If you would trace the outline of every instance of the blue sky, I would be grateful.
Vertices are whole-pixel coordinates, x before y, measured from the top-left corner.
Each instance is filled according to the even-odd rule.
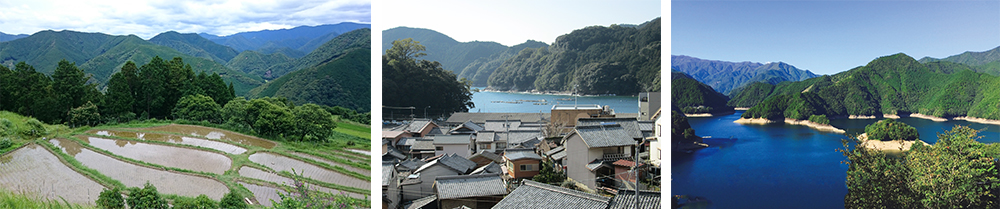
[[[522,43],[530,39],[551,44],[558,36],[570,33],[574,30],[595,25],[607,26],[613,24],[639,24],[661,16],[661,0],[608,1],[600,0],[543,0],[474,1],[460,0],[377,0],[376,12],[373,31],[380,31],[401,26],[431,29],[442,33],[460,42],[479,41],[491,41],[510,46]]]
[[[864,65],[878,57],[902,52],[917,59],[927,56],[941,58],[967,51],[986,51],[1000,46],[1000,1],[913,1],[903,0],[869,1],[671,1],[672,34],[671,55],[687,55],[709,60],[766,62],[781,61],[818,74],[833,74]]]
[[[0,0],[0,32],[11,34],[31,34],[43,30],[71,30],[85,32],[97,32],[115,35],[126,35],[133,34],[147,39],[165,31],[176,31],[184,33],[208,33],[218,35],[229,35],[239,32],[291,28],[304,25],[311,26],[346,22],[371,23],[371,0],[255,0],[251,1],[239,0],[107,0]]]

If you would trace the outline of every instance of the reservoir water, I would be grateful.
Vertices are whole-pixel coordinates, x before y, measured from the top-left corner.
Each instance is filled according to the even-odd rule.
[[[508,112],[531,113],[536,113],[540,111],[546,113],[550,112],[553,105],[558,104],[574,104],[573,98],[577,98],[576,104],[597,104],[603,106],[608,105],[617,113],[638,113],[638,97],[634,96],[580,96],[541,94],[517,93],[495,92],[473,92],[472,100],[476,106],[468,111],[472,113],[479,112]],[[515,102],[518,100],[544,100],[547,102],[533,102],[509,103],[493,102],[496,101]]]
[[[745,111],[738,111],[731,115],[703,118],[689,118],[689,122],[699,136],[712,136],[704,141],[711,146],[691,153],[672,153],[671,176],[671,195],[685,195],[705,198],[711,202],[710,208],[843,208],[847,190],[845,186],[847,165],[840,163],[847,159],[835,149],[843,148],[841,141],[845,135],[817,131],[804,126],[779,124],[761,125],[744,125],[733,123]],[[988,125],[959,121],[938,122],[915,118],[903,118],[899,120],[917,128],[921,139],[932,144],[937,141],[937,133],[949,130],[955,125],[964,125],[980,130],[981,142],[990,143],[1000,141],[1000,128],[995,125]],[[863,132],[864,126],[879,121],[875,119],[865,120],[833,119],[830,124],[846,130],[849,134]]]

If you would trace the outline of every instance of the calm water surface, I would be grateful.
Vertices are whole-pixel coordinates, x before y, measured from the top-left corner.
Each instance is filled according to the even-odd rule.
[[[638,97],[634,96],[583,96],[577,97],[565,95],[532,94],[524,93],[481,92],[480,92],[474,92],[472,100],[475,104],[475,108],[470,109],[469,112],[510,112],[529,113],[542,112],[546,113],[550,112],[553,105],[558,104],[574,104],[573,100],[565,101],[556,99],[569,99],[578,98],[577,104],[597,104],[602,106],[607,105],[618,113],[638,113]],[[520,104],[500,103],[493,103],[493,101],[539,100],[546,99],[548,104],[542,105],[540,102],[524,102]],[[539,103],[539,105],[534,104]]]
[[[688,118],[697,135],[714,137],[704,140],[710,147],[688,154],[673,154],[671,170],[671,194],[704,197],[712,202],[711,208],[844,208],[843,200],[848,191],[845,186],[847,165],[840,162],[847,159],[835,150],[842,147],[843,135],[819,131],[803,126],[778,124],[764,125],[744,125],[733,123],[745,111],[738,111],[731,115],[706,118]],[[963,121],[934,122],[929,120],[913,118],[904,118],[900,120],[917,128],[923,141],[934,144],[937,140],[937,133],[949,130],[955,125],[966,125],[983,131],[979,141],[990,143],[1000,141],[1000,128],[995,125],[976,124]],[[863,132],[863,127],[878,120],[854,120],[840,119],[831,121],[833,125],[847,130],[848,134]]]

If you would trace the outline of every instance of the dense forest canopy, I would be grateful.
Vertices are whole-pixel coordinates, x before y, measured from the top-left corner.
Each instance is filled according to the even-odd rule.
[[[660,91],[660,17],[636,27],[613,25],[609,27],[597,26],[586,27],[558,37],[549,48],[526,48],[502,63],[489,78],[488,84],[492,89],[524,91],[532,90],[545,91],[570,91],[583,94],[635,94],[642,91]]]
[[[440,63],[416,59],[425,55],[425,47],[411,39],[396,40],[382,57],[383,95],[383,105],[394,107],[413,107],[417,108],[432,107],[445,115],[457,112],[464,112],[475,106],[471,101],[470,85],[465,79],[458,81],[455,74],[442,68]]]
[[[683,73],[674,71],[671,76],[671,94],[672,102],[679,111],[687,114],[700,113],[719,113],[733,111],[732,107],[726,105],[727,97],[717,92],[709,86],[702,83],[688,76]]]
[[[811,112],[833,116],[863,115],[878,116],[885,114],[902,114],[917,113],[941,117],[950,117],[965,116],[992,119],[1000,119],[1000,108],[996,104],[1000,103],[1000,80],[996,76],[975,72],[967,65],[955,63],[941,63],[937,62],[921,63],[906,55],[901,53],[875,59],[866,65],[830,76],[822,76],[798,82],[784,82],[775,86],[767,98],[749,110],[743,117],[755,117],[781,115],[790,111],[805,114]],[[788,98],[794,94],[817,96],[802,97],[805,106],[794,106],[783,104],[782,98]],[[737,96],[738,101],[757,101],[766,89],[764,86],[746,94],[755,96]]]

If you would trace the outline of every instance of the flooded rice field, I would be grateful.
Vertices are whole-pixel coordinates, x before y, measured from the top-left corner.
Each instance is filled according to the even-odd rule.
[[[361,150],[351,149],[347,149],[348,151],[356,153],[365,155],[366,156],[370,156],[371,154],[371,152],[367,150]]]
[[[193,197],[204,194],[215,200],[221,199],[229,190],[225,185],[214,179],[171,172],[132,164],[104,155],[83,147],[74,141],[66,139],[52,139],[49,142],[63,149],[63,151],[75,158],[85,166],[95,170],[111,178],[119,181],[128,187],[141,187],[147,182],[156,186],[158,191],[162,193],[179,195]]]
[[[251,191],[259,204],[265,206],[270,207],[273,205],[271,201],[272,199],[276,202],[280,202],[281,200],[277,192],[285,193],[285,192],[275,188],[266,186],[263,186],[241,182],[240,183],[243,187]]]
[[[242,176],[261,180],[282,185],[293,186],[294,182],[292,179],[281,176],[277,174],[250,167],[243,166],[239,171],[239,175]],[[351,197],[362,199],[366,197],[364,194],[360,194],[342,191],[338,190],[315,185],[306,183],[307,189],[314,190],[334,194],[340,194],[344,193]],[[367,189],[366,187],[361,189]]]
[[[259,152],[249,156],[249,160],[271,168],[278,171],[285,171],[292,172],[292,169],[306,177],[320,181],[362,189],[369,189],[370,182],[359,179],[317,166],[287,157],[267,152]]]
[[[92,205],[104,187],[91,179],[69,168],[43,146],[30,144],[15,151],[0,156],[0,188],[17,193],[27,193],[34,194],[44,199],[61,201],[60,197],[71,203]]]
[[[179,144],[183,144],[203,147],[217,150],[232,154],[241,154],[247,151],[245,148],[221,142],[184,136],[174,135],[170,134],[150,133],[128,131],[108,130],[91,130],[86,132],[88,133],[106,136],[114,136],[128,138],[166,142]]]
[[[76,137],[87,142],[93,146],[127,158],[133,159],[153,164],[190,170],[222,174],[231,168],[232,160],[224,155],[216,153],[193,149],[161,145],[124,140],[107,139],[82,135],[77,135]]]
[[[161,131],[192,135],[212,139],[226,140],[235,142],[246,145],[260,147],[270,149],[277,145],[274,142],[230,131],[220,129],[191,125],[171,124],[167,125],[146,128],[142,128],[139,130]]]
[[[324,158],[311,155],[304,153],[300,153],[296,152],[291,154],[295,154],[294,155],[314,160],[320,162],[327,163],[328,165],[335,166],[339,166],[344,168],[350,171],[356,172],[360,174],[362,174],[366,176],[370,176],[370,171],[366,169],[358,168],[351,166],[335,162]]]

